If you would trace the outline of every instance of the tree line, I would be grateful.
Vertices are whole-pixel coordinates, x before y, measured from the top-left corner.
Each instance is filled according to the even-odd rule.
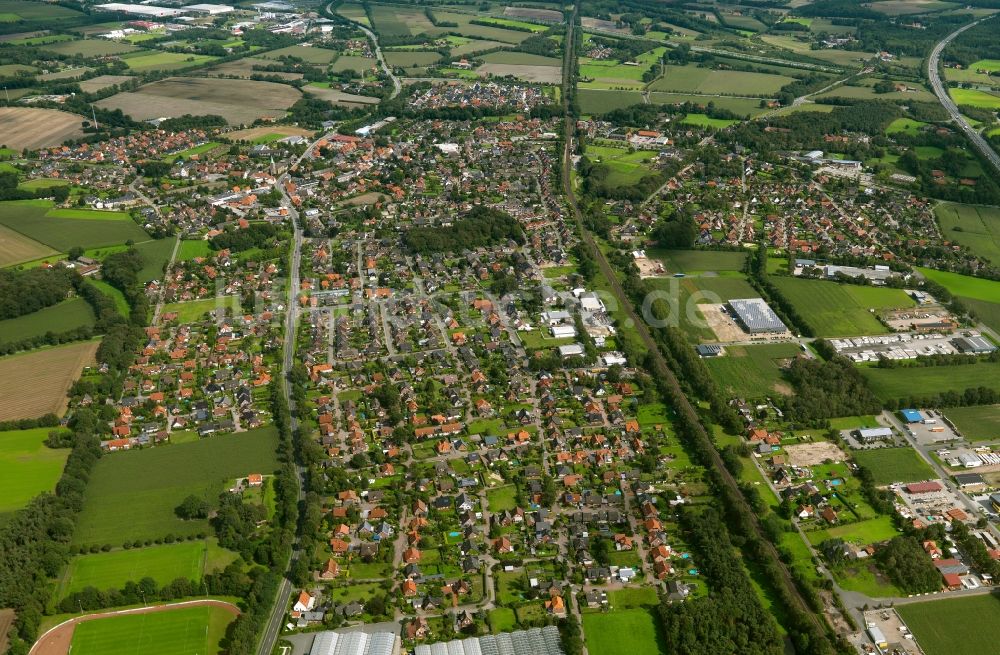
[[[454,221],[450,226],[415,227],[406,231],[403,236],[403,244],[414,253],[454,252],[501,244],[511,240],[522,245],[525,239],[523,229],[515,219],[504,211],[483,206],[476,206],[463,217]]]

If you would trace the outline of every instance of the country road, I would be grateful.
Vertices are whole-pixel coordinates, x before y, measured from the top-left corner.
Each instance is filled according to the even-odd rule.
[[[934,92],[939,100],[951,117],[965,133],[973,144],[994,167],[1000,173],[1000,157],[981,134],[973,128],[967,120],[961,115],[957,105],[951,98],[940,77],[940,56],[943,50],[958,36],[967,30],[987,20],[993,18],[996,14],[979,19],[956,30],[947,36],[935,46],[928,60],[928,76]]]
[[[332,17],[338,18],[356,27],[364,32],[373,43],[375,55],[381,67],[393,83],[394,89],[392,93],[389,97],[390,100],[396,98],[401,91],[402,87],[400,79],[394,75],[391,68],[387,63],[384,58],[377,35],[372,30],[365,26],[344,16],[335,13],[332,9],[334,3],[332,2],[325,7],[326,14]]]

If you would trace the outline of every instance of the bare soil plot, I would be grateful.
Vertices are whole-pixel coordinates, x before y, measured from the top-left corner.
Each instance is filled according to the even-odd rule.
[[[96,351],[99,345],[98,341],[87,341],[0,358],[0,421],[39,417],[48,413],[62,414],[66,410],[68,390],[85,366],[93,364]]]
[[[0,225],[0,267],[5,267],[42,258],[50,255],[54,255],[57,251],[41,243],[23,235],[5,226]]]
[[[358,95],[346,93],[338,90],[318,87],[305,87],[305,91],[309,94],[337,105],[348,106],[354,106],[376,104],[379,102],[379,98]]]
[[[509,6],[504,9],[503,15],[514,18],[527,18],[541,21],[556,22],[563,22],[563,14],[558,11],[546,9],[527,7],[511,7]]]
[[[13,609],[0,609],[0,652],[6,652],[8,645],[8,639],[7,635],[16,617]]]
[[[258,118],[285,116],[285,110],[300,98],[301,94],[298,90],[286,85],[263,81],[174,77],[146,85],[133,92],[120,93],[98,102],[99,106],[111,109],[119,109],[136,120],[144,120],[161,117],[174,117],[186,114],[199,115],[215,114],[223,116],[231,124],[251,123]]]
[[[741,329],[729,315],[723,311],[725,305],[719,304],[701,304],[697,307],[709,327],[715,334],[718,341],[723,343],[744,341],[749,340],[749,335]]]
[[[784,447],[788,455],[788,462],[794,466],[814,466],[822,464],[827,460],[837,462],[844,461],[846,457],[845,453],[835,444],[823,441],[808,444],[790,445]]]
[[[275,62],[260,58],[249,57],[220,64],[207,69],[206,73],[211,76],[232,76],[244,78],[248,78],[254,74],[261,74],[271,76],[275,76],[287,80],[297,80],[303,77],[302,73],[254,71],[254,66],[262,66],[273,65]]]
[[[515,64],[486,63],[475,70],[482,76],[490,75],[501,77],[510,75],[529,82],[558,84],[561,80],[561,68],[556,66],[521,65]]]
[[[123,83],[133,79],[131,76],[123,75],[101,75],[78,83],[84,93],[94,93],[102,90],[114,85]]]
[[[49,109],[14,107],[2,107],[0,111],[0,143],[7,147],[20,150],[24,148],[35,149],[58,145],[68,139],[80,137],[84,134],[81,129],[83,118],[72,113]]]
[[[294,136],[313,137],[314,131],[292,126],[276,126],[265,126],[240,130],[228,133],[224,135],[225,139],[233,141],[241,141],[239,140],[253,141],[256,139],[274,134],[279,134],[283,136]]]

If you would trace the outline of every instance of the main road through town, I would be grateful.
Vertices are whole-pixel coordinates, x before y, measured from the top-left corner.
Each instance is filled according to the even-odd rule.
[[[992,19],[995,14],[968,24],[956,30],[947,36],[935,46],[928,60],[928,76],[933,89],[939,100],[951,117],[965,133],[973,144],[994,167],[1000,173],[1000,157],[985,138],[971,126],[969,122],[961,115],[958,107],[949,95],[940,77],[940,56],[943,50],[960,34],[984,21]]]

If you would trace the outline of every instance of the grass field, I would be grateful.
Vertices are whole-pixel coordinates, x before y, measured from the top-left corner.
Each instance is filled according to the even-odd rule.
[[[25,507],[33,497],[40,493],[53,490],[61,474],[70,449],[51,449],[45,446],[44,442],[52,428],[34,428],[36,429],[5,431],[0,432],[0,470],[5,471],[0,477],[0,514]]]
[[[644,150],[630,152],[624,149],[602,146],[594,146],[587,146],[586,155],[595,163],[599,162],[609,167],[610,171],[607,180],[608,186],[627,186],[635,184],[644,177],[653,173],[652,169],[648,164],[655,156],[655,152]]]
[[[759,295],[741,275],[689,277],[683,279],[673,278],[648,278],[651,287],[667,294],[671,298],[677,298],[676,308],[679,313],[678,317],[656,317],[670,321],[681,329],[691,340],[704,341],[716,341],[715,332],[706,324],[697,304],[722,303],[735,298],[744,298],[755,297]]]
[[[197,257],[208,257],[212,252],[208,241],[199,239],[200,240],[182,240],[178,249],[177,258],[178,261],[185,261],[193,259]]]
[[[691,250],[673,250],[647,249],[647,256],[662,261],[667,271],[671,273],[683,273],[687,275],[696,275],[706,272],[715,272],[738,271],[742,270],[746,259],[746,253],[740,252],[707,251]]]
[[[183,607],[168,611],[110,617],[84,622],[76,626],[72,640],[71,651],[76,655],[151,655],[214,654],[220,652],[220,645],[228,625],[235,617],[225,609],[214,607]]]
[[[130,70],[138,72],[145,72],[155,70],[172,71],[199,65],[213,61],[218,58],[212,56],[170,52],[152,52],[145,51],[122,59]]]
[[[61,332],[85,326],[93,326],[96,320],[93,310],[86,301],[78,297],[74,297],[32,313],[15,318],[0,321],[0,344],[14,342],[30,338],[42,336],[48,332]]]
[[[86,57],[102,57],[110,55],[118,55],[137,51],[136,47],[129,44],[105,39],[85,39],[81,40],[61,41],[44,46],[43,50],[54,52],[58,54]]]
[[[581,88],[577,93],[581,109],[584,114],[597,115],[636,104],[642,103],[642,94],[638,91],[630,91],[604,90]]]
[[[925,480],[935,477],[933,470],[920,456],[915,450],[907,446],[900,448],[883,448],[868,450],[861,450],[854,453],[854,459],[861,466],[868,468],[872,473],[876,485],[887,485],[894,482],[913,482]]]
[[[492,633],[495,634],[502,632],[509,632],[515,630],[517,626],[516,621],[516,617],[513,609],[507,608],[497,608],[489,612],[489,621]]]
[[[515,509],[516,505],[516,488],[512,485],[508,485],[487,491],[487,496],[490,512],[496,512]]]
[[[1000,299],[1000,282],[931,269],[918,267],[919,271],[926,277],[942,285],[955,295],[995,303]]]
[[[709,127],[717,129],[723,129],[740,121],[731,119],[725,119],[713,118],[701,113],[688,113],[681,121],[682,123],[702,127]]]
[[[1000,209],[994,207],[945,203],[938,206],[935,210],[942,232],[947,239],[955,241],[969,248],[974,253],[1000,266]]]
[[[0,359],[0,421],[38,417],[48,413],[62,414],[66,407],[67,399],[66,394],[85,366],[93,364],[98,342],[94,340],[41,349]]]
[[[103,293],[111,298],[114,302],[117,310],[123,316],[128,316],[130,311],[130,306],[122,291],[102,280],[96,280],[92,279],[88,282],[96,287]]]
[[[208,530],[208,521],[198,520],[181,521],[173,510],[187,495],[194,494],[213,504],[231,479],[253,472],[271,473],[277,466],[274,450],[277,444],[275,429],[263,428],[243,433],[213,436],[196,442],[121,453],[102,458],[92,473],[74,540],[77,544],[120,544],[127,540],[159,538],[169,533],[186,536]],[[142,507],[142,512],[122,512],[120,504],[124,502],[133,507]]]
[[[149,241],[149,236],[125,214],[117,212],[100,212],[85,210],[67,210],[53,209],[53,202],[42,200],[0,202],[0,224],[62,252],[78,245],[86,249],[119,244],[131,239],[136,242]]]
[[[170,313],[177,312],[179,323],[190,323],[202,320],[206,312],[214,311],[221,307],[226,308],[232,308],[234,312],[238,312],[240,307],[240,300],[238,296],[223,296],[218,298],[209,298],[191,301],[165,304],[163,308],[163,313]]]
[[[946,417],[952,422],[963,436],[970,441],[989,441],[1000,440],[1000,405],[992,405],[990,406],[974,406],[950,408],[944,412]]]
[[[769,395],[774,392],[790,393],[791,389],[782,379],[779,363],[783,360],[795,357],[802,352],[795,343],[771,344],[727,347],[725,356],[703,360],[706,366],[727,395],[745,398]]]
[[[921,128],[925,127],[927,123],[903,117],[893,120],[887,127],[885,131],[888,135],[903,133],[910,135],[916,135]]]
[[[138,280],[143,283],[162,278],[164,274],[164,266],[169,260],[174,248],[175,239],[169,237],[164,239],[150,240],[135,244],[135,249],[143,256],[143,268],[137,273]]]
[[[583,614],[582,619],[588,652],[592,655],[660,655],[667,652],[657,625],[657,620],[653,611],[645,609],[622,609],[605,613]]]
[[[979,108],[995,110],[1000,109],[1000,96],[986,92],[972,89],[953,88],[948,91],[957,105],[967,105]]]
[[[913,301],[902,290],[859,286],[819,280],[802,279],[785,276],[772,276],[771,281],[797,310],[818,337],[833,337],[882,334],[888,331],[869,310],[913,306]]]
[[[977,655],[996,651],[995,636],[989,626],[1000,625],[1000,598],[992,594],[900,605],[896,609],[912,632],[926,655]]]
[[[720,93],[760,97],[762,95],[770,96],[775,93],[783,86],[793,81],[793,78],[782,75],[724,70],[714,70],[693,65],[679,66],[668,65],[664,67],[664,75],[649,86],[652,91],[694,92],[708,94]]]
[[[873,519],[840,525],[824,529],[808,531],[806,535],[811,544],[817,545],[828,539],[837,538],[857,544],[871,544],[891,539],[899,534],[890,517],[886,516],[880,516]]]
[[[293,45],[264,53],[260,57],[268,59],[280,59],[283,57],[294,57],[300,59],[309,64],[328,64],[334,61],[338,55],[337,51],[327,48],[317,47],[313,47],[302,45]]]
[[[756,97],[741,98],[720,96],[709,96],[659,92],[651,92],[649,98],[651,103],[662,104],[676,104],[691,103],[704,107],[710,102],[720,109],[726,109],[742,116],[748,115],[753,116],[761,113],[766,110],[759,107],[760,98]]]
[[[983,386],[1000,391],[1000,362],[980,362],[971,364],[939,367],[900,368],[894,369],[866,368],[861,369],[869,384],[878,397],[884,400],[897,399],[914,395],[933,395],[950,390],[961,392],[968,388],[976,388]]]

